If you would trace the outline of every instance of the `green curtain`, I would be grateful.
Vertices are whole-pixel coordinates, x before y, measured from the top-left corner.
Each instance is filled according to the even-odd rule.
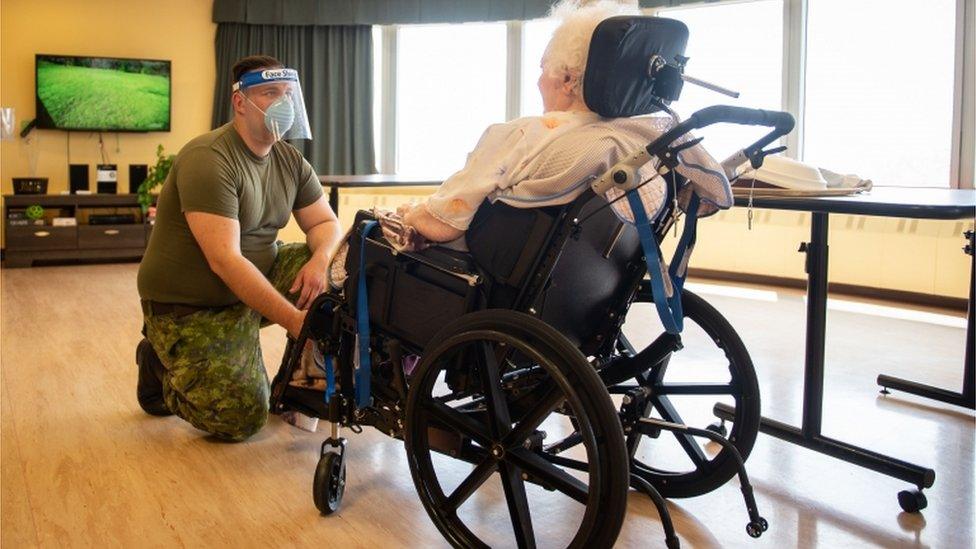
[[[292,141],[320,174],[375,174],[373,139],[372,80],[372,34],[370,26],[287,26],[220,23],[217,30],[216,44],[217,79],[215,88],[212,124],[215,128],[233,119],[230,101],[232,79],[231,68],[237,60],[248,55],[263,54],[272,56],[299,72],[313,139]]]

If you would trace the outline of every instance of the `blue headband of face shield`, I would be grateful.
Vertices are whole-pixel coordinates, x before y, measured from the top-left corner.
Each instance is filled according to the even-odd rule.
[[[246,100],[264,114],[265,124],[276,140],[281,139],[312,139],[297,70],[279,67],[278,69],[261,69],[245,73],[232,87],[234,92],[240,91]],[[288,91],[278,99],[264,109],[257,106],[244,91],[269,84],[288,84]]]
[[[275,82],[298,82],[298,74],[297,70],[286,68],[278,69],[267,69],[251,71],[242,75],[240,80],[233,85],[233,91],[243,91],[250,87],[257,85]]]

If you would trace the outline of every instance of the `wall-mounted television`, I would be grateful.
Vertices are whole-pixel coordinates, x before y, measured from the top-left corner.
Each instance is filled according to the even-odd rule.
[[[166,60],[137,59],[37,54],[35,59],[36,77],[36,115],[38,128],[84,131],[139,132],[170,131],[171,109],[171,62]]]

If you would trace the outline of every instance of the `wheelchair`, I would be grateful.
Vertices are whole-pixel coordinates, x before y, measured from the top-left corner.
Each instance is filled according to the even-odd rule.
[[[401,252],[387,242],[369,212],[357,213],[345,263],[348,276],[340,293],[324,293],[313,302],[298,340],[289,340],[270,395],[272,413],[293,410],[332,422],[332,435],[323,442],[313,485],[313,501],[322,514],[335,513],[344,497],[346,439],[339,436],[340,426],[358,432],[367,425],[404,442],[411,476],[425,511],[453,547],[537,546],[535,520],[566,518],[558,544],[570,547],[612,547],[623,524],[629,488],[648,494],[661,516],[668,548],[679,546],[664,498],[692,497],[712,491],[738,474],[748,514],[747,534],[758,538],[769,525],[757,510],[744,465],[759,432],[760,398],[755,371],[746,347],[729,322],[700,296],[676,286],[686,328],[681,334],[639,325],[641,333],[657,336],[648,346],[635,345],[636,336],[624,334],[625,320],[633,306],[657,306],[643,235],[633,224],[621,222],[595,184],[566,205],[526,209],[485,201],[466,234],[469,253],[434,246],[419,252]],[[600,52],[615,51],[610,68],[639,65],[643,80],[651,55],[679,60],[661,65],[648,90],[636,87],[639,97],[587,94],[587,104],[613,103],[638,115],[665,108],[679,93],[687,29],[676,20],[624,16],[603,22],[594,35],[588,66],[608,66]],[[657,245],[680,216],[678,196],[689,183],[672,169],[678,160],[677,140],[693,129],[720,122],[776,127],[773,132],[744,150],[744,158],[761,163],[764,146],[793,129],[790,115],[731,107],[710,107],[696,113],[608,172],[600,181],[633,191],[635,167],[655,158],[668,184],[664,210],[647,225]],[[329,358],[329,387],[325,394],[288,384],[309,339]],[[484,527],[481,511],[462,511],[468,501],[502,500],[512,526],[511,535]],[[732,420],[701,426],[715,415],[709,406],[719,397],[735,405]],[[478,491],[497,472],[501,493],[485,495]],[[636,40],[637,48],[602,47],[623,40]]]

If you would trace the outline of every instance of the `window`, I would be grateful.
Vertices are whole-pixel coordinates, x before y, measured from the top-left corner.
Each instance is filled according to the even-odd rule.
[[[486,127],[505,120],[506,98],[506,25],[501,23],[457,25],[414,25],[399,27],[397,41],[396,119],[397,137],[397,173],[446,176],[463,167],[467,153],[472,150]]]
[[[975,94],[964,86],[961,75],[973,72],[972,60],[962,61],[963,43],[972,43],[972,25],[959,22],[970,0],[934,0],[922,3],[905,0],[742,0],[687,4],[681,7],[655,10],[659,15],[684,21],[690,28],[687,74],[742,93],[738,100],[687,83],[674,109],[684,117],[705,106],[720,104],[789,111],[797,115],[797,129],[783,140],[792,147],[786,154],[823,168],[872,179],[876,185],[948,186],[957,181],[970,188],[976,164],[972,116],[964,120],[961,113],[972,112]],[[377,155],[381,169],[406,174],[445,176],[460,168],[485,127],[514,115],[529,116],[542,114],[542,101],[537,88],[541,57],[558,22],[542,19],[523,22],[393,26],[375,30]],[[720,124],[701,131],[706,147],[719,161],[765,133],[764,129]]]
[[[955,41],[955,0],[934,0],[920,4],[906,0],[878,2],[839,0],[810,0],[808,16],[804,160],[818,166],[845,173],[855,173],[880,185],[947,187],[950,180],[952,132]]]
[[[663,16],[680,20],[688,26],[690,34],[686,55],[690,58],[685,71],[688,75],[740,92],[740,97],[736,99],[687,83],[683,86],[681,98],[672,107],[684,118],[704,107],[721,104],[776,110],[780,110],[782,103],[782,0],[763,0],[752,2],[667,10],[659,13]],[[742,126],[720,125],[705,129],[699,134],[705,137],[704,146],[719,162],[765,134],[769,130]]]
[[[556,20],[546,19],[526,21],[522,27],[522,60],[520,116],[537,116],[543,114],[543,103],[537,85],[541,72],[540,61],[553,32],[558,24]]]

